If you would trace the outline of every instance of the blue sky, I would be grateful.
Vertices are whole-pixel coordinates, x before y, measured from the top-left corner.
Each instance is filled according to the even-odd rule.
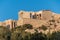
[[[60,13],[60,0],[0,0],[0,21],[3,21],[8,19],[12,19],[17,20],[18,18],[18,12],[21,10],[29,11],[33,11],[46,10],[50,10],[57,13]]]

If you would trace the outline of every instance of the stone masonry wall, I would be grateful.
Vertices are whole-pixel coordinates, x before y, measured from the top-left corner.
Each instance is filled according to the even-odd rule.
[[[42,25],[47,25],[46,21],[34,19],[23,19],[23,24],[29,24],[33,25],[34,28],[37,28],[41,26]]]

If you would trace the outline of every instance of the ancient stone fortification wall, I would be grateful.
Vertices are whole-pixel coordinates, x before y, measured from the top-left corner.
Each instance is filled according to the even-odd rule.
[[[19,19],[21,20],[17,20],[17,26],[23,25],[23,19]]]
[[[52,12],[50,11],[42,11],[42,19],[45,20],[50,20],[52,17]]]
[[[18,15],[19,19],[18,17],[19,21],[21,18],[30,18],[30,12],[21,11],[18,13],[19,17]]]
[[[35,19],[23,19],[23,24],[29,24],[33,25],[34,28],[37,28],[41,26],[42,25],[47,25],[46,21]]]

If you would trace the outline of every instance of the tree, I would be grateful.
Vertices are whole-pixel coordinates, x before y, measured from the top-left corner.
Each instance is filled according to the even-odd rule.
[[[47,40],[47,36],[45,34],[41,33],[36,33],[32,35],[30,40]]]
[[[30,39],[30,33],[25,32],[25,28],[24,30],[23,26],[20,26],[16,27],[12,33],[11,38],[11,40],[26,40]]]
[[[10,30],[5,27],[1,26],[0,27],[0,40],[10,40],[10,36],[11,36]]]
[[[23,28],[29,29],[33,29],[33,26],[30,24],[25,24],[21,26],[25,27]]]
[[[11,40],[22,40],[22,38],[21,33],[25,30],[23,30],[22,26],[18,26],[14,28],[12,33],[11,34]]]
[[[47,30],[47,26],[43,25],[40,27],[40,28],[45,31]]]
[[[50,36],[50,40],[60,40],[60,32],[53,32]]]

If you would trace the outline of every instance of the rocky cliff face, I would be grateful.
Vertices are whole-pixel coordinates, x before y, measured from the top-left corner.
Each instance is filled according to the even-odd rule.
[[[44,26],[47,28],[45,31],[46,31],[46,33],[50,30],[52,34],[52,32],[54,32],[54,31],[59,31],[60,30],[60,14],[53,13],[52,11],[48,10],[39,11],[39,12],[26,12],[26,11],[21,11],[19,14],[21,14],[21,12],[23,12],[22,15],[19,16],[22,18],[23,21],[20,21],[21,19],[20,19],[17,21],[18,25],[20,25],[19,23],[22,23],[21,25],[23,25],[23,24],[30,24],[33,25],[33,28],[38,30],[41,30],[37,32],[41,32],[41,31],[44,31],[43,29],[44,29]],[[42,26],[43,28],[41,28]],[[23,15],[26,14],[26,15]],[[44,26],[41,25],[44,25]],[[22,16],[22,17],[21,16]],[[41,29],[40,28],[41,28]]]

